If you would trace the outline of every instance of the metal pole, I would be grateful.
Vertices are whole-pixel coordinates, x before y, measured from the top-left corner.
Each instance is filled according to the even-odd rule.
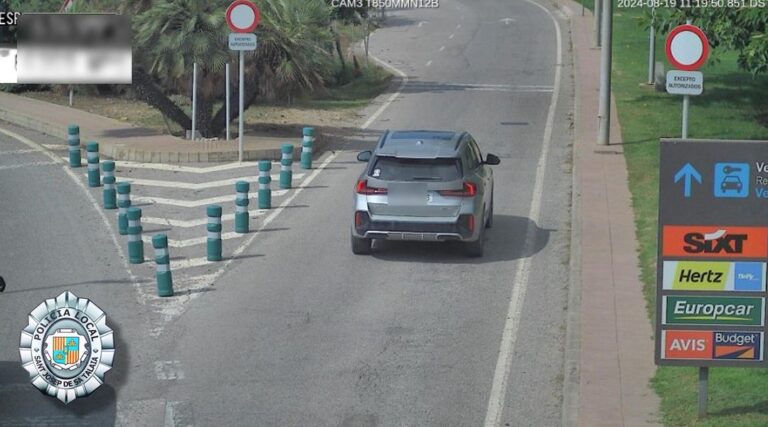
[[[595,47],[601,47],[601,43],[602,9],[602,0],[594,0],[594,8],[593,12],[594,20],[595,42]]]
[[[240,50],[239,53],[239,112],[238,119],[239,157],[239,161],[243,162],[243,145],[244,123],[243,111],[244,109],[244,88],[245,84],[244,77],[244,51]]]
[[[682,138],[684,139],[688,138],[688,122],[689,100],[689,95],[684,95],[683,99],[682,122]]]
[[[602,0],[603,9],[602,14],[602,28],[601,33],[602,39],[600,85],[598,123],[598,143],[602,145],[608,145],[610,140],[610,107],[611,85],[612,36],[612,0]]]
[[[707,413],[708,387],[708,367],[699,367],[699,378],[698,411],[698,417],[702,418],[706,417]]]
[[[197,79],[197,65],[195,62],[193,65],[193,71],[192,104],[192,120],[191,139],[195,141],[196,123],[196,99],[197,83],[196,85]]]
[[[226,141],[230,141],[230,121],[231,117],[230,110],[230,65],[228,62],[225,66],[226,82],[226,137]]]
[[[652,10],[652,18],[650,27],[649,42],[649,52],[648,75],[648,84],[653,86],[655,78],[655,21],[655,7]]]
[[[70,86],[69,93],[69,106],[71,107],[73,104],[73,87]]]

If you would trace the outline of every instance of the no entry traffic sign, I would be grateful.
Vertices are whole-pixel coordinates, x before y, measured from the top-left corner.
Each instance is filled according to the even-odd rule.
[[[689,24],[684,24],[676,27],[670,32],[666,40],[666,55],[668,60],[676,69],[686,71],[694,71],[701,67],[705,62],[708,56],[709,48],[707,37],[700,28]]]
[[[228,26],[233,32],[240,33],[249,33],[254,31],[260,22],[261,18],[259,9],[251,2],[247,0],[234,0],[226,10],[226,19]]]

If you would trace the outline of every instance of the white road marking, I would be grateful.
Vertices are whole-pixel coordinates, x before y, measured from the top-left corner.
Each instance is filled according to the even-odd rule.
[[[200,258],[195,258],[176,260],[171,260],[170,265],[172,271],[202,266],[215,263],[215,262],[209,260],[205,257],[198,257]]]
[[[0,170],[6,170],[22,168],[29,167],[43,166],[58,165],[58,162],[54,161],[38,161],[36,162],[22,163],[0,166]]]
[[[137,202],[168,205],[189,208],[198,207],[211,204],[234,202],[235,196],[233,191],[233,195],[219,196],[196,200],[191,200],[164,198],[152,196],[137,196],[131,195],[132,202]],[[290,190],[272,190],[272,198],[285,195]],[[258,193],[254,191],[255,192],[249,192],[249,199],[257,199]]]
[[[5,155],[25,154],[29,153],[38,152],[38,150],[34,149],[18,149],[16,150],[0,151],[0,156]]]
[[[50,150],[68,150],[68,145],[60,144],[39,144],[42,146]]]
[[[207,234],[201,237],[182,240],[168,239],[168,247],[181,248],[199,245],[207,243]],[[245,237],[248,234],[242,234],[234,232],[227,232],[221,234],[221,240],[227,240]],[[151,244],[152,240],[152,236],[147,234],[142,234],[142,241]]]
[[[430,60],[424,65],[427,67],[431,66],[432,62],[432,60]]]
[[[508,25],[512,22],[516,22],[517,21],[513,18],[504,18],[499,20],[500,22],[504,22],[506,24],[504,25]]]
[[[427,24],[429,22],[427,21],[419,21],[418,25],[416,26],[421,27],[422,27],[423,24]]]
[[[462,26],[463,25],[459,24],[456,26],[456,29],[460,29]]]
[[[171,164],[153,163],[145,163],[125,161],[115,161],[116,166],[124,168],[139,168],[161,170],[179,172],[198,174],[202,174],[249,167],[257,170],[258,166],[258,162],[230,163],[205,167],[196,167]],[[279,167],[280,163],[278,162],[272,162],[273,168]]]
[[[155,370],[156,376],[158,380],[175,380],[184,379],[185,377],[184,373],[181,367],[181,361],[177,360],[171,360],[167,361],[155,361]]]
[[[195,190],[207,189],[230,185],[234,185],[238,181],[246,181],[250,183],[258,182],[258,176],[246,176],[248,177],[232,178],[215,181],[210,181],[199,183],[194,183],[166,180],[155,180],[124,177],[118,177],[118,182],[129,182],[133,185],[140,186],[146,186]],[[273,183],[279,180],[279,174],[271,175]],[[294,179],[301,179],[305,173],[294,174]],[[87,176],[86,172],[83,176]]]
[[[108,231],[110,237],[116,249],[118,256],[123,262],[123,266],[140,297],[139,302],[143,304],[146,300],[146,295],[141,289],[135,276],[129,267],[128,260],[123,251],[116,234],[108,219],[98,203],[88,190],[80,179],[70,169],[63,160],[46,149],[41,145],[19,134],[0,128],[0,132],[23,143],[31,148],[39,151],[48,157],[53,161],[62,164],[63,170],[83,191],[95,210],[101,218],[103,224]]]
[[[383,112],[387,107],[393,103],[396,98],[400,95],[403,89],[409,80],[405,73],[393,66],[383,61],[372,55],[369,56],[380,65],[389,70],[392,71],[401,78],[400,84],[395,92],[371,115],[361,127],[366,130]]]
[[[201,226],[207,224],[207,217],[191,220],[181,220],[151,217],[142,217],[141,222],[145,224],[166,225],[175,227],[186,228]],[[265,210],[255,210],[249,212],[249,218],[256,218],[263,215],[268,211]],[[235,216],[234,212],[222,215],[221,220],[222,222],[233,221]]]
[[[446,46],[444,46],[444,45],[440,47],[439,50],[441,52],[445,50]]]
[[[452,35],[448,35],[450,36],[447,38],[452,39],[455,37],[455,34],[450,34]]]
[[[520,260],[513,279],[512,288],[505,324],[502,335],[497,363],[495,368],[484,426],[489,427],[497,427],[501,425],[513,355],[518,332],[520,319],[526,292],[532,258],[529,256]],[[533,246],[535,238],[535,224],[539,223],[544,179],[553,130],[553,123],[556,110],[560,87],[562,55],[562,39],[560,27],[556,19],[548,9],[532,0],[524,0],[543,10],[551,19],[555,26],[556,38],[556,57],[555,66],[554,89],[547,115],[542,147],[536,170],[532,199],[528,216],[531,221],[527,226],[525,241],[525,248]]]

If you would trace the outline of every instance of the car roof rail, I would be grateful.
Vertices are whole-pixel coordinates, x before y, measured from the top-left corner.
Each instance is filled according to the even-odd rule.
[[[383,147],[385,141],[390,132],[390,130],[388,129],[386,129],[381,137],[380,137],[378,145],[377,143],[377,148],[379,148]]]

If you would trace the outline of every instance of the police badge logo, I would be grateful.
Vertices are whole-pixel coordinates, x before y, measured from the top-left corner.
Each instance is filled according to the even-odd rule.
[[[89,395],[104,382],[104,375],[112,366],[114,354],[114,345],[113,332],[106,324],[106,315],[102,310],[88,299],[78,297],[67,290],[54,299],[49,299],[37,306],[30,314],[29,323],[21,334],[19,351],[23,368],[29,373],[32,384],[44,393],[57,398],[66,404],[77,398]]]

